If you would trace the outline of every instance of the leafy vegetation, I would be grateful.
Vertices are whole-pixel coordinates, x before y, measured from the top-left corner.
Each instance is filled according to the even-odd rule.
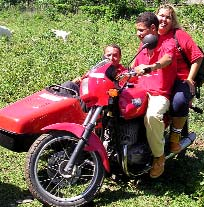
[[[4,25],[13,30],[12,40],[8,41],[4,37],[0,37],[0,54],[1,58],[0,67],[0,85],[1,91],[0,106],[1,108],[17,100],[33,93],[53,83],[60,83],[72,79],[77,76],[81,75],[101,59],[103,47],[110,43],[116,43],[121,46],[123,56],[122,63],[127,66],[129,62],[135,54],[138,46],[139,42],[135,34],[134,18],[127,19],[121,18],[116,21],[111,20],[105,16],[97,16],[80,13],[76,15],[69,12],[65,13],[59,12],[52,7],[47,6],[43,10],[37,9],[20,10],[15,8],[4,9],[0,13],[0,24]],[[195,113],[190,113],[191,124],[190,128],[197,133],[198,138],[194,145],[188,149],[185,156],[179,159],[175,158],[167,162],[164,175],[160,178],[155,180],[149,179],[148,175],[141,176],[133,180],[120,181],[116,182],[108,178],[100,193],[95,200],[93,206],[112,206],[163,207],[167,206],[172,207],[200,207],[204,206],[204,160],[203,156],[204,150],[204,124],[204,117]],[[4,207],[13,206],[17,206],[17,200],[30,196],[24,179],[24,172],[25,153],[14,153],[0,146],[1,153],[0,156],[0,164],[1,168],[0,177],[0,206]],[[180,20],[187,30],[204,49],[203,36],[204,29],[202,16],[203,6],[193,6],[189,7],[181,7],[177,8]],[[51,31],[51,29],[60,29],[72,32],[66,42],[57,39]],[[204,90],[202,87],[201,94],[201,99],[195,101],[196,105],[203,109],[204,103]],[[18,205],[22,207],[27,206],[38,207],[43,206],[36,200],[30,203]],[[77,3],[84,1],[73,1]]]

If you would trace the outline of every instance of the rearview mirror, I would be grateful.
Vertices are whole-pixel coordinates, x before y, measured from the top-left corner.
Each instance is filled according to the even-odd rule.
[[[154,49],[157,45],[158,41],[158,37],[155,35],[149,34],[145,36],[142,41],[143,44],[142,49],[146,48],[149,49]]]
[[[158,37],[154,35],[150,34],[149,34],[145,36],[142,41],[143,45],[142,47],[130,62],[128,65],[129,66],[139,53],[145,48],[150,49],[154,49],[157,45],[158,41]]]

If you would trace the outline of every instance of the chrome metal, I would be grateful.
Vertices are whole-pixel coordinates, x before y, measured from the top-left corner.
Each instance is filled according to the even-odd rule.
[[[83,126],[87,126],[87,125],[89,122],[92,116],[94,110],[93,106],[89,111],[84,121]]]
[[[103,108],[102,106],[97,106],[99,107],[96,107],[95,111],[92,116],[89,123],[94,124],[95,124],[96,120],[97,122],[98,117],[100,114]]]
[[[143,174],[148,172],[152,167],[151,165],[147,164],[145,169],[140,172],[141,173],[133,174],[132,173],[129,175],[134,176],[136,177],[137,176],[143,175]]]
[[[103,107],[100,106],[100,107],[93,108],[95,107],[90,108],[90,109],[84,121],[83,126],[86,126],[90,123],[94,124],[96,121],[98,117],[98,116],[101,112]]]
[[[141,171],[136,174],[134,174],[130,172],[129,173],[128,166],[128,145],[124,145],[123,150],[123,154],[122,165],[124,173],[128,176],[135,176],[133,177],[139,176],[143,174],[148,172],[151,168],[152,167],[148,164],[147,164],[145,169]]]
[[[126,145],[123,146],[123,151],[122,164],[123,170],[125,173],[125,174],[129,176],[128,167],[128,162],[127,164],[128,160],[127,154],[128,152],[128,146]]]

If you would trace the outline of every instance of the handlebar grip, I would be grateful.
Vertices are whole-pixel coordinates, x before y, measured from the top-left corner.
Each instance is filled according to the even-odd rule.
[[[146,68],[144,69],[144,73],[150,73],[152,71],[151,67]]]

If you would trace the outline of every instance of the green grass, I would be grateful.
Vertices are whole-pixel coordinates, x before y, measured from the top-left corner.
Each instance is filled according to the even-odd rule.
[[[122,20],[117,23],[104,20],[95,21],[85,16],[68,16],[58,15],[55,21],[50,19],[46,14],[25,12],[20,14],[14,11],[12,15],[2,14],[0,17],[1,24],[7,26],[14,31],[13,38],[9,44],[4,39],[0,39],[1,46],[0,51],[1,58],[0,67],[2,71],[0,75],[0,84],[3,94],[1,95],[0,106],[2,106],[24,96],[40,89],[47,85],[54,83],[59,83],[83,74],[98,61],[101,60],[104,46],[111,43],[117,43],[121,46],[123,53],[123,59],[122,63],[126,65],[134,55],[138,44],[135,34],[134,27],[134,23]],[[60,29],[72,32],[66,43],[60,39],[56,39],[50,29]]]
[[[103,47],[107,44],[112,43],[116,43],[121,46],[123,55],[122,63],[126,66],[135,54],[139,42],[135,35],[134,21],[120,19],[117,23],[100,19],[97,21],[85,16],[81,15],[74,16],[70,15],[64,16],[57,13],[54,20],[49,17],[45,12],[25,12],[21,13],[16,10],[0,11],[0,24],[5,25],[14,31],[12,39],[9,43],[4,38],[0,38],[0,86],[1,90],[0,103],[0,108],[43,88],[48,85],[55,83],[61,83],[76,76],[81,75],[101,59]],[[204,134],[204,116],[191,113],[190,116],[191,124],[190,128],[198,134],[198,138],[194,145],[189,148],[185,156],[179,159],[175,158],[167,161],[164,175],[161,178],[153,180],[146,175],[133,179],[116,182],[107,178],[100,192],[94,201],[94,206],[126,207],[124,206],[136,207],[200,207],[204,206]],[[24,177],[24,166],[26,153],[14,153],[0,146],[0,207],[17,206],[16,202],[30,195],[27,188]],[[56,39],[50,29],[62,29],[72,32],[66,43],[59,39]],[[188,30],[197,41],[202,43],[203,33],[203,29],[198,31]],[[17,205],[21,207],[38,207],[43,206],[36,200],[30,203]],[[198,106],[203,108],[204,102],[203,97],[204,91],[202,88],[202,98],[195,101]]]
[[[121,180],[116,182],[107,178],[100,192],[94,201],[94,206],[118,206],[158,207],[186,207],[184,206],[193,207],[200,207],[204,205],[204,193],[203,189],[204,175],[204,159],[203,157],[204,149],[198,146],[194,146],[189,149],[184,157],[179,159],[175,158],[167,161],[164,175],[160,178],[156,179],[151,179],[146,175],[133,179],[122,181]],[[1,152],[1,160],[0,164],[1,168],[0,179],[0,198],[1,196],[0,204],[2,207],[15,206],[17,201],[30,196],[24,179],[24,175],[23,171],[24,169],[25,153],[17,153],[11,152],[3,148],[0,148]],[[36,200],[30,203],[18,205],[22,207],[25,206],[39,207],[43,205]]]

